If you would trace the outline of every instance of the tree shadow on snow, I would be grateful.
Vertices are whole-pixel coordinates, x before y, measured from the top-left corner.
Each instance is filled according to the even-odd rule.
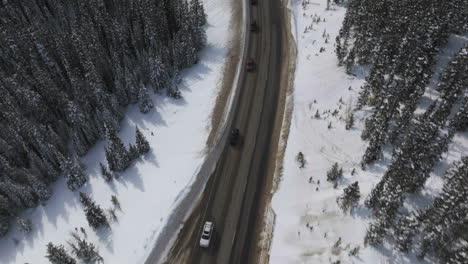
[[[131,184],[139,190],[143,192],[145,191],[145,188],[143,182],[141,173],[139,171],[136,166],[132,166],[135,164],[132,164],[118,179],[119,182],[124,183],[122,182],[127,182]]]
[[[103,228],[99,228],[98,230],[94,230],[95,233],[98,238],[100,243],[98,243],[106,246],[106,248],[111,252],[109,253],[114,253],[114,245],[112,237],[112,231],[111,227],[105,227]]]

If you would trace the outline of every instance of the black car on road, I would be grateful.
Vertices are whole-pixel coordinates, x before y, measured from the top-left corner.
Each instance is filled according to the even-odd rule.
[[[232,130],[229,138],[229,142],[232,146],[237,145],[237,144],[239,140],[240,132],[239,134],[239,129],[236,128]]]

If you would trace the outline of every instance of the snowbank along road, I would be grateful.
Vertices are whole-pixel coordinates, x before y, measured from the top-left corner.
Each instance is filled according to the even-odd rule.
[[[257,1],[256,6],[249,3],[247,24],[255,20],[259,30],[250,33],[246,50],[247,56],[255,61],[255,66],[253,71],[243,75],[238,104],[233,106],[236,111],[231,129],[236,128],[240,129],[240,140],[236,146],[226,146],[213,174],[207,185],[200,203],[182,229],[166,261],[168,263],[246,263],[255,245],[251,242],[254,235],[254,223],[257,216],[259,198],[267,160],[277,107],[279,90],[281,63],[281,16],[279,0]],[[199,247],[200,232],[204,221],[213,221],[215,226],[215,233],[211,247],[207,249]]]

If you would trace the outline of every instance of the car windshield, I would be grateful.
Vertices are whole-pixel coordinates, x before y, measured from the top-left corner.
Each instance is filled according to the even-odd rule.
[[[204,239],[208,239],[209,237],[209,235],[207,234],[203,234],[202,237]]]

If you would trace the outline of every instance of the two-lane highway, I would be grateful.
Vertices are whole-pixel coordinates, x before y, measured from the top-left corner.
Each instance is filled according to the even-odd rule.
[[[258,32],[250,32],[249,40],[246,51],[249,58],[253,58],[256,64],[254,71],[241,75],[246,77],[241,82],[238,104],[233,106],[236,110],[231,129],[236,128],[240,130],[241,139],[238,145],[234,147],[226,145],[214,172],[207,185],[200,203],[190,219],[182,229],[172,251],[174,255],[170,255],[166,263],[180,263],[180,256],[185,255],[183,262],[208,264],[213,263],[225,264],[230,263],[246,263],[252,246],[254,223],[257,216],[259,197],[266,171],[266,166],[277,109],[280,82],[281,66],[281,21],[280,0],[257,0],[257,4],[250,6],[249,13],[250,21],[256,21],[258,28]],[[200,232],[203,224],[206,220],[215,222],[215,236],[211,247],[207,249],[199,247]]]

